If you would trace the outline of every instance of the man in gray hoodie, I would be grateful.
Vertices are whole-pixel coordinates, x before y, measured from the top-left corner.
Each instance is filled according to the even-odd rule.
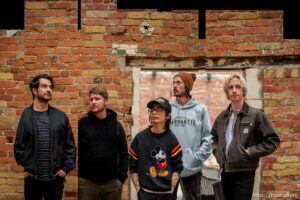
[[[170,128],[177,138],[182,147],[183,157],[183,164],[184,168],[181,174],[181,179],[180,183],[185,200],[201,200],[201,182],[202,174],[201,170],[204,161],[208,158],[212,151],[211,143],[210,124],[210,120],[208,111],[205,105],[199,102],[193,97],[191,96],[190,91],[192,90],[193,84],[196,78],[196,75],[191,73],[177,73],[173,79],[173,90],[176,100],[171,103],[172,108]]]

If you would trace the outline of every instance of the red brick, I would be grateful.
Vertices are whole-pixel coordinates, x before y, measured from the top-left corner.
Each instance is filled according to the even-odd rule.
[[[11,81],[6,81],[0,80],[1,89],[2,88],[13,88],[17,86],[17,82]]]
[[[274,185],[268,185],[264,184],[262,187],[262,190],[265,191],[274,191],[275,187]]]
[[[10,95],[17,94],[23,94],[24,92],[24,90],[22,89],[10,89],[6,91],[6,94]]]
[[[74,5],[72,3],[62,2],[49,2],[48,5],[49,9],[61,9],[66,10],[74,8]]]
[[[16,56],[16,52],[8,51],[4,52],[0,52],[0,59],[7,58],[5,59],[11,58],[15,58]]]
[[[74,47],[83,46],[83,41],[79,40],[68,40],[64,41],[58,41],[58,46],[63,47],[61,46],[68,47]]]
[[[72,50],[73,49],[66,47],[68,48],[63,48],[58,47],[54,48],[50,48],[49,50],[49,54],[71,54]]]
[[[59,59],[60,62],[76,62],[80,60],[80,56],[60,56]]]
[[[285,86],[265,86],[264,88],[264,92],[270,93],[277,92],[282,92],[286,90],[288,88]]]
[[[17,39],[15,38],[0,37],[0,43],[3,44],[13,44],[17,43]]]
[[[0,94],[0,100],[7,101],[12,101],[13,99],[14,98],[10,95],[8,95]]]
[[[43,12],[43,16],[55,16],[53,17],[62,16],[66,16],[67,13],[65,12],[68,10],[60,9],[53,10],[55,9],[51,10],[47,10]]]
[[[36,55],[46,55],[50,52],[48,51],[49,49],[45,47],[43,47],[45,48],[41,47],[39,48],[28,48],[28,54],[33,55],[31,54]]]
[[[29,33],[31,34],[27,34],[26,33],[25,38],[30,40],[31,38],[33,40],[46,39],[46,34],[44,33]]]
[[[44,24],[45,23],[45,19],[43,18],[38,18],[34,17],[36,18],[26,18],[26,23],[31,24]]]
[[[74,79],[72,78],[57,78],[56,77],[55,82],[57,85],[62,85],[67,84],[65,85],[73,84],[74,83]]]
[[[69,37],[68,33],[50,33],[52,34],[48,34],[47,37],[49,39],[64,39],[69,38]]]

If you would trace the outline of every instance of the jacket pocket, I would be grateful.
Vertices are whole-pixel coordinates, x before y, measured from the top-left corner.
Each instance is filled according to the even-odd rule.
[[[55,168],[59,168],[63,167],[64,159],[63,147],[62,146],[58,146],[56,150],[56,154],[55,154],[56,156],[54,160],[55,162],[54,164]]]
[[[222,156],[221,147],[219,146],[215,149],[214,153],[213,153],[216,159],[217,163],[221,166],[223,165],[223,161]]]
[[[228,157],[228,162],[231,166],[235,167],[234,166],[244,167],[248,166],[250,167],[253,163],[253,159],[249,156],[245,150],[245,148],[240,144],[238,144],[236,149],[234,149]]]
[[[246,145],[250,146],[253,145],[254,140],[253,139],[253,123],[250,119],[246,118],[247,119],[242,119],[241,123],[240,124],[239,133],[240,139],[240,143],[245,146]]]
[[[29,132],[26,132],[25,136],[24,134],[24,150],[23,155],[21,160],[21,164],[25,167],[32,168],[33,170],[34,160],[34,143],[35,139],[33,134]]]
[[[202,163],[201,162],[201,161],[195,159],[195,158],[193,154],[193,150],[190,148],[184,148],[183,151],[183,155],[182,159],[184,167],[187,169],[192,169],[200,167]]]

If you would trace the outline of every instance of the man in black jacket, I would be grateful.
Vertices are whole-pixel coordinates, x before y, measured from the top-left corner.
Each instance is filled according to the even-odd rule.
[[[228,77],[224,85],[224,90],[228,99],[232,102],[231,103],[226,110],[219,114],[215,121],[212,129],[213,141],[213,151],[221,170],[221,180],[225,196],[225,200],[251,200],[255,174],[255,170],[258,166],[261,157],[271,154],[278,146],[280,142],[277,131],[271,122],[267,117],[264,112],[259,109],[254,108],[250,106],[245,102],[245,98],[247,91],[246,82],[242,76],[234,74]]]
[[[122,125],[117,120],[117,113],[107,107],[108,95],[107,91],[97,87],[90,90],[89,95],[90,112],[78,121],[78,174],[79,178],[78,183],[79,200],[120,200],[121,198],[123,184],[127,177],[128,167],[128,153],[127,142]]]
[[[43,198],[46,200],[62,200],[65,176],[75,167],[76,160],[76,149],[72,130],[68,118],[65,113],[49,105],[49,101],[51,100],[54,86],[54,82],[52,77],[46,74],[42,74],[33,78],[29,85],[33,96],[33,104],[25,109],[20,120],[17,131],[14,146],[14,152],[17,164],[18,164],[24,167],[24,175],[25,179],[24,188],[24,192],[25,200],[42,200]]]

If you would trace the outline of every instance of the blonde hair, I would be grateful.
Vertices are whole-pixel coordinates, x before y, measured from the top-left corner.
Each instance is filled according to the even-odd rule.
[[[246,84],[247,85],[246,81],[242,76],[237,74],[233,74],[226,78],[224,85],[224,87],[223,88],[227,98],[228,100],[228,93],[229,83],[232,79],[236,78],[239,79],[244,92],[243,96],[245,97],[247,93],[247,88]]]

